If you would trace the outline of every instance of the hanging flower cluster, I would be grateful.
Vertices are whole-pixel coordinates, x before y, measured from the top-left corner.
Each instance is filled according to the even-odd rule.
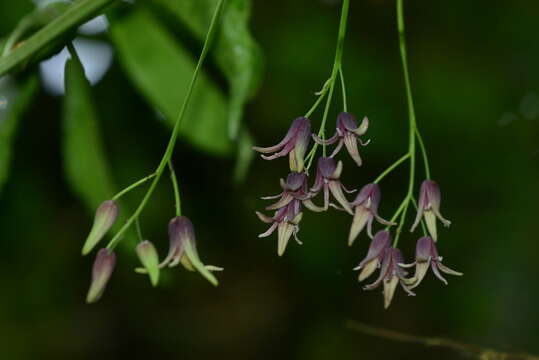
[[[283,191],[279,195],[266,197],[262,199],[279,199],[274,204],[267,206],[264,210],[275,211],[274,215],[270,217],[260,212],[256,212],[260,220],[272,226],[258,237],[268,237],[277,229],[278,244],[277,249],[278,256],[282,256],[291,237],[301,244],[297,235],[304,208],[316,212],[327,211],[330,206],[345,211],[351,215],[356,214],[352,227],[356,238],[361,229],[358,230],[358,222],[368,223],[370,234],[373,217],[385,224],[390,224],[377,215],[377,206],[380,198],[378,186],[374,184],[362,190],[354,202],[349,202],[345,194],[355,192],[346,188],[340,180],[343,169],[343,162],[334,158],[345,143],[348,152],[357,164],[361,166],[361,160],[358,149],[358,145],[368,145],[358,137],[365,134],[368,128],[368,120],[366,116],[358,127],[354,116],[345,112],[338,114],[335,135],[327,140],[322,139],[317,135],[310,132],[311,127],[309,119],[302,117],[295,119],[282,141],[275,146],[267,147],[253,147],[254,150],[264,154],[275,153],[270,156],[262,155],[263,159],[270,160],[289,155],[290,172],[285,180],[281,179],[280,184]],[[316,172],[312,186],[308,185],[309,176],[308,167],[312,161],[311,157],[306,168],[304,159],[311,137],[318,144],[324,146],[333,144],[339,141],[330,157],[323,156],[318,158]],[[318,206],[312,201],[319,193],[323,197],[323,206]],[[330,197],[334,199],[337,204],[330,202]],[[362,214],[366,211],[367,215]]]
[[[417,241],[416,258],[412,264],[405,264],[402,253],[393,242],[389,228],[397,223],[382,218],[378,213],[381,196],[381,191],[378,183],[370,183],[363,186],[353,201],[349,201],[345,194],[356,192],[346,188],[341,181],[343,162],[334,158],[344,144],[350,156],[359,167],[362,163],[358,148],[369,143],[360,139],[368,130],[369,121],[366,116],[358,126],[354,116],[346,112],[338,114],[335,135],[325,140],[314,134],[310,134],[310,121],[305,116],[295,119],[283,140],[273,147],[253,147],[254,150],[267,155],[261,155],[264,160],[271,160],[289,155],[290,173],[279,182],[282,189],[281,194],[261,198],[267,200],[276,198],[276,202],[266,207],[266,211],[275,211],[272,217],[256,211],[259,220],[272,225],[258,237],[268,237],[277,229],[277,255],[282,256],[292,235],[298,244],[302,244],[297,235],[299,231],[304,209],[316,212],[323,212],[328,210],[330,206],[343,211],[353,216],[347,243],[351,246],[365,228],[367,236],[372,239],[366,256],[354,270],[359,270],[359,282],[364,281],[378,269],[380,270],[378,278],[363,289],[371,290],[383,285],[384,305],[387,309],[392,301],[397,285],[401,286],[408,295],[415,295],[411,290],[420,284],[430,267],[435,275],[443,282],[447,284],[440,272],[452,275],[463,275],[442,264],[436,248],[435,242],[437,238],[436,219],[440,220],[446,227],[451,223],[440,214],[441,197],[439,187],[434,181],[426,180],[421,185],[416,218],[412,227],[412,232],[424,220],[429,236],[422,237]],[[308,186],[309,176],[308,168],[313,159],[304,158],[312,136],[316,144],[324,146],[337,144],[329,157],[319,156],[312,186]],[[373,235],[374,220],[387,228]],[[313,201],[320,193],[322,198],[322,206],[316,205]],[[415,274],[409,277],[406,268],[415,266]]]

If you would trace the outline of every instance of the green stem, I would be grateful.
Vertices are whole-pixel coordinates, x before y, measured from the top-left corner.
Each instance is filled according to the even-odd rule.
[[[138,237],[140,242],[144,241],[143,239],[143,235],[141,229],[140,221],[138,217],[135,221],[135,225],[137,234]]]
[[[431,179],[430,175],[430,171],[428,159],[426,149],[423,141],[418,129],[416,127],[415,131],[418,142],[419,143],[423,159],[425,170],[426,177],[429,181]]]
[[[106,247],[112,250],[119,242],[124,232],[130,227],[133,222],[140,214],[145,207],[153,192],[167,164],[171,157],[179,132],[180,125],[192,95],[193,89],[207,54],[211,41],[214,36],[218,19],[225,0],[219,0],[213,14],[200,56],[188,87],[187,93],[185,97],[176,121],[165,152],[155,172],[155,176],[144,197],[139,205],[133,214],[120,229]]]
[[[173,186],[175,202],[175,206],[176,216],[181,216],[181,204],[179,188],[177,179],[173,166],[171,159],[170,161],[169,159],[168,164],[171,181]]]
[[[376,179],[372,182],[376,184],[378,183],[387,175],[402,163],[410,157],[410,155],[411,154],[407,153],[404,155],[399,159],[391,165],[376,178]]]
[[[413,196],[414,183],[415,177],[415,161],[416,157],[415,144],[416,134],[418,133],[417,129],[415,113],[409,76],[406,50],[404,21],[403,8],[403,0],[396,0],[397,10],[397,23],[399,39],[399,45],[404,77],[407,99],[409,123],[409,147],[408,152],[410,156],[410,168],[408,192],[405,198],[400,221],[397,230],[393,246],[397,246],[400,234],[405,221],[409,203]]]
[[[112,197],[113,200],[117,200],[122,196],[137,187],[143,184],[149,180],[155,177],[156,175],[157,174],[153,173],[141,179],[125,188]]]
[[[321,139],[325,140],[325,126],[333,93],[336,78],[341,67],[341,63],[344,45],[344,40],[346,32],[347,21],[349,9],[349,0],[343,0],[336,48],[335,56],[329,83],[328,97],[326,103],[323,116],[318,135]],[[318,145],[319,144],[315,143],[310,153],[309,152],[310,157],[306,167],[307,171],[312,164]],[[324,143],[323,148],[323,155],[326,156],[326,147]],[[323,87],[326,88],[327,84]],[[324,95],[324,93],[320,98]]]
[[[4,57],[0,59],[0,77],[6,73],[30,58],[36,53],[44,48],[58,38],[72,29],[77,27],[93,17],[101,10],[116,0],[80,0],[75,2],[63,13],[44,27],[36,32],[15,49],[10,49],[9,53]]]
[[[340,79],[342,92],[343,104],[343,111],[346,112],[347,112],[347,102],[346,89],[342,67],[340,67],[339,70]]]

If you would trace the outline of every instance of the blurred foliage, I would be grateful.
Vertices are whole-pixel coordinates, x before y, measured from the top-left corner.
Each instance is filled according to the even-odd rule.
[[[0,299],[0,356],[11,359],[176,358],[189,359],[324,359],[457,358],[454,353],[365,337],[342,326],[350,318],[382,327],[434,337],[441,336],[507,351],[539,353],[539,315],[534,302],[539,295],[536,228],[539,168],[539,45],[535,37],[539,3],[522,0],[482,2],[455,1],[450,4],[406,2],[408,53],[418,122],[429,151],[433,175],[443,188],[443,211],[454,223],[449,230],[441,230],[439,250],[447,264],[466,274],[445,287],[429,276],[413,299],[398,292],[390,309],[384,312],[380,293],[363,291],[351,269],[364,256],[368,241],[361,237],[351,249],[345,244],[350,218],[343,213],[305,214],[300,235],[305,245],[292,244],[283,258],[275,256],[276,240],[256,238],[264,229],[252,212],[266,205],[257,197],[276,193],[279,177],[286,175],[286,161],[267,162],[257,159],[243,187],[232,187],[235,154],[248,163],[251,135],[240,136],[237,143],[230,139],[232,119],[243,118],[240,135],[250,129],[257,145],[272,144],[282,137],[292,119],[304,113],[328,76],[333,57],[340,8],[338,1],[229,1],[229,38],[222,27],[182,130],[186,140],[178,145],[174,159],[180,182],[184,211],[195,223],[200,256],[224,268],[218,289],[187,271],[163,271],[161,285],[156,289],[133,271],[137,260],[120,251],[117,269],[102,301],[92,307],[84,304],[92,259],[78,256],[92,219],[81,194],[89,191],[96,202],[105,181],[98,171],[90,172],[83,189],[71,192],[73,182],[64,176],[67,155],[86,159],[104,153],[113,183],[123,187],[154,169],[167,141],[171,124],[182,100],[215,1],[154,0],[118,3],[106,9],[110,32],[92,36],[114,45],[116,59],[104,78],[90,89],[78,73],[79,87],[60,98],[40,90],[36,78],[39,64],[32,60],[0,82],[0,96],[7,98],[7,106],[0,109],[0,180],[8,179],[0,194],[0,278],[4,287]],[[395,25],[394,0],[353,1],[343,60],[351,111],[359,117],[369,115],[371,144],[363,149],[364,166],[358,169],[345,160],[344,182],[351,187],[361,187],[406,150],[406,106]],[[142,218],[143,231],[163,255],[167,248],[166,225],[174,213],[172,191],[164,178]],[[32,1],[0,1],[0,38],[7,39],[23,17],[35,10]],[[405,191],[407,176],[405,168],[383,181],[382,216],[392,213]],[[82,149],[65,153],[67,116],[73,121],[93,128],[69,143]],[[406,259],[413,255],[414,238],[404,233],[401,242]],[[127,197],[122,211],[137,204],[141,193],[136,191]],[[62,44],[74,37],[77,21],[71,22]],[[265,76],[262,82],[259,48],[264,49]],[[322,114],[316,113],[311,120],[316,127]],[[7,83],[16,95],[8,96]],[[240,45],[236,54],[229,44]],[[85,144],[102,143],[88,149]],[[331,117],[341,109],[333,107]]]

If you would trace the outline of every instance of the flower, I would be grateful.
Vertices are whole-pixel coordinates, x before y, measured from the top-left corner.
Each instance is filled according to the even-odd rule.
[[[314,141],[322,145],[330,145],[338,141],[339,141],[330,157],[334,157],[340,150],[344,144],[348,152],[357,165],[361,167],[362,161],[358,149],[358,139],[361,146],[366,146],[370,141],[363,142],[359,137],[365,134],[369,125],[369,121],[367,117],[364,117],[360,125],[358,127],[356,119],[353,115],[346,112],[342,112],[337,116],[336,133],[331,138],[324,140],[314,134],[312,136]]]
[[[303,171],[304,165],[304,158],[310,138],[310,120],[304,117],[298,117],[293,122],[283,140],[274,146],[268,147],[252,147],[252,149],[258,152],[266,154],[271,153],[275,153],[269,156],[261,155],[262,158],[266,160],[271,160],[288,155],[289,153],[290,170],[299,172]]]
[[[168,227],[170,245],[168,255],[159,265],[160,269],[166,266],[174,267],[181,263],[188,271],[197,271],[216,287],[219,283],[211,271],[220,271],[224,269],[210,265],[204,265],[201,261],[197,250],[194,227],[191,221],[186,216],[177,216],[170,221]],[[144,269],[137,269],[137,272],[144,273]]]
[[[292,172],[287,175],[286,181],[280,178],[280,185],[283,190],[280,194],[273,196],[261,197],[265,200],[279,198],[277,202],[265,208],[267,210],[276,210],[286,206],[295,199],[301,201],[303,205],[309,209],[316,212],[324,211],[324,209],[315,205],[310,199],[313,195],[308,191],[307,180],[307,175],[304,173]]]
[[[343,190],[349,193],[353,192],[356,190],[349,191],[343,186],[339,179],[341,175],[343,166],[341,161],[336,162],[332,157],[321,157],[318,159],[317,172],[314,184],[310,191],[314,194],[319,193],[323,188],[324,196],[324,204],[323,209],[327,210],[329,203],[329,194],[330,192],[339,203],[345,211],[352,215],[353,213],[350,204],[344,195]]]
[[[393,297],[397,286],[400,282],[402,288],[411,296],[415,296],[415,294],[407,287],[413,283],[413,279],[406,278],[407,273],[398,265],[403,263],[403,257],[401,252],[399,249],[392,247],[387,247],[384,252],[382,260],[380,274],[376,281],[364,287],[365,290],[372,290],[378,287],[383,281],[384,307],[388,308],[391,303]]]
[[[116,257],[114,252],[106,248],[102,248],[97,253],[92,269],[91,284],[86,299],[87,303],[94,303],[100,299],[113,272],[116,262]]]
[[[376,269],[380,267],[386,249],[390,247],[391,243],[390,233],[384,230],[376,233],[376,234],[372,240],[366,257],[360,262],[358,266],[353,269],[356,270],[361,270],[358,278],[360,282],[364,280],[370,276]]]
[[[348,240],[349,245],[352,245],[354,241],[367,224],[367,232],[370,238],[373,238],[372,231],[372,227],[373,219],[376,219],[380,223],[388,226],[395,225],[395,223],[382,219],[378,214],[378,208],[381,196],[380,187],[376,184],[371,183],[366,185],[362,188],[354,201],[350,204],[354,209],[354,216]]]
[[[270,236],[277,228],[278,232],[278,248],[277,250],[278,256],[282,256],[286,249],[288,242],[293,234],[297,243],[302,244],[296,235],[299,231],[299,223],[302,219],[301,204],[299,200],[294,199],[284,207],[281,208],[276,211],[273,217],[267,216],[257,211],[256,213],[260,220],[266,223],[271,223],[270,228],[265,232],[259,235],[260,238]]]
[[[96,211],[92,228],[85,242],[82,250],[82,254],[85,255],[89,253],[95,246],[105,235],[114,223],[118,215],[119,210],[118,205],[115,200],[107,200],[102,203],[97,209]]]
[[[424,180],[421,186],[418,204],[418,212],[411,230],[412,232],[417,226],[423,216],[429,233],[434,241],[437,241],[436,217],[441,221],[444,226],[449,226],[451,222],[443,217],[440,213],[441,196],[439,187],[436,182],[429,180]]]
[[[441,275],[440,271],[447,274],[458,276],[462,276],[464,274],[449,268],[441,263],[442,257],[438,255],[438,252],[435,243],[431,237],[426,236],[419,239],[416,244],[416,254],[415,261],[410,264],[401,264],[400,267],[411,267],[415,265],[414,284],[408,288],[411,289],[417,287],[421,282],[425,276],[430,264],[430,266],[435,276],[447,285],[447,280]]]

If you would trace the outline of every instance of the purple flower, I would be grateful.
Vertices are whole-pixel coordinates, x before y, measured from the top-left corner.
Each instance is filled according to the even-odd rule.
[[[446,227],[450,225],[450,221],[446,219],[441,215],[440,210],[441,196],[439,187],[436,182],[429,180],[424,180],[421,186],[418,204],[418,212],[411,230],[412,232],[417,226],[423,217],[424,217],[427,228],[433,240],[437,242],[436,218],[438,218],[442,223]]]
[[[169,238],[169,251],[167,257],[159,264],[159,268],[167,267],[174,267],[181,263],[183,267],[190,271],[197,271],[214,285],[219,285],[217,280],[211,271],[220,271],[224,269],[211,265],[206,265],[202,263],[198,254],[195,236],[194,227],[191,221],[186,216],[177,216],[170,221],[168,226]],[[144,273],[143,269],[137,269],[137,272]]]
[[[307,176],[305,173],[292,172],[287,176],[286,181],[280,178],[280,185],[283,190],[279,195],[264,197],[261,199],[274,199],[279,198],[278,202],[266,207],[266,210],[277,210],[286,206],[293,200],[299,200],[309,209],[316,212],[324,211],[324,209],[315,205],[310,199],[313,195],[308,191]]]
[[[421,237],[416,244],[416,254],[415,261],[410,264],[401,264],[400,267],[411,267],[415,265],[415,273],[413,278],[414,282],[412,286],[409,286],[410,289],[417,287],[421,282],[425,276],[429,266],[431,267],[433,272],[437,278],[447,285],[447,280],[441,275],[440,271],[450,275],[461,276],[464,274],[449,268],[441,263],[442,257],[438,255],[438,252],[435,243],[431,237]]]
[[[382,219],[378,214],[378,208],[381,197],[381,194],[379,186],[371,183],[364,186],[359,193],[354,201],[350,204],[354,209],[354,216],[348,240],[349,245],[352,245],[356,238],[367,224],[367,232],[370,238],[373,238],[372,231],[372,225],[374,218],[380,223],[388,226],[395,225],[395,223]]]
[[[341,175],[343,166],[341,161],[336,162],[332,157],[320,157],[317,166],[317,172],[314,185],[311,189],[311,193],[316,194],[323,190],[324,194],[324,205],[322,209],[327,210],[329,203],[329,194],[330,192],[339,203],[345,211],[352,215],[353,213],[350,204],[344,195],[343,190],[349,193],[356,191],[354,190],[350,191],[345,188],[339,180]]]
[[[94,303],[100,299],[113,272],[116,262],[116,258],[115,253],[106,248],[102,248],[97,253],[92,269],[91,284],[86,299],[87,303]]]
[[[408,287],[413,281],[413,279],[406,278],[407,272],[398,265],[403,263],[403,257],[401,251],[398,249],[393,247],[389,247],[385,249],[382,260],[380,274],[376,281],[364,287],[365,290],[372,290],[378,287],[383,283],[384,307],[388,308],[391,303],[393,297],[397,286],[400,282],[402,288],[411,296],[416,296]]]
[[[364,117],[360,125],[358,127],[356,119],[354,116],[346,112],[342,112],[337,116],[336,133],[331,138],[324,140],[314,134],[312,135],[315,142],[322,145],[330,145],[338,141],[338,143],[330,157],[333,157],[338,153],[344,144],[349,154],[359,167],[363,164],[358,150],[358,139],[361,146],[366,146],[370,141],[364,142],[358,137],[365,134],[369,125],[369,121],[367,117]]]
[[[386,230],[377,232],[371,242],[367,255],[359,264],[354,270],[361,270],[358,278],[360,282],[364,280],[370,276],[377,268],[379,268],[382,262],[385,250],[389,248],[391,244],[391,240],[390,233]]]
[[[296,235],[299,231],[299,223],[302,219],[301,204],[300,200],[294,199],[284,207],[281,208],[276,211],[273,217],[267,216],[257,211],[256,213],[260,220],[271,225],[267,231],[259,235],[260,238],[270,236],[277,228],[278,234],[278,248],[277,250],[278,256],[282,256],[286,249],[288,242],[293,234],[295,239],[299,244],[302,244]]]
[[[289,153],[290,170],[299,172],[303,171],[304,165],[304,158],[310,139],[310,120],[304,117],[298,117],[293,122],[283,140],[274,146],[268,147],[252,147],[253,150],[266,154],[271,153],[275,153],[269,156],[262,155],[262,158],[266,160],[271,160],[288,155]]]

